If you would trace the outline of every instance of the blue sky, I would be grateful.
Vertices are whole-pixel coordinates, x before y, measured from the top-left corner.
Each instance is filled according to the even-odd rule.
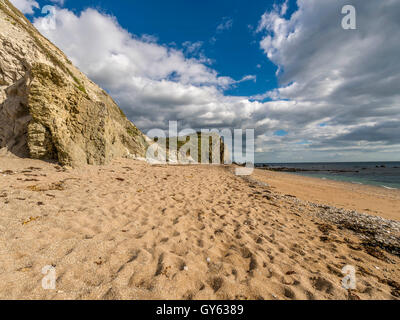
[[[255,32],[259,19],[264,12],[271,10],[274,4],[282,2],[269,0],[263,1],[224,0],[214,1],[210,0],[194,1],[181,0],[167,1],[163,0],[141,1],[120,1],[66,0],[63,6],[77,13],[87,8],[95,8],[100,11],[117,17],[119,24],[124,28],[137,35],[147,34],[156,37],[159,43],[183,49],[186,42],[196,43],[201,42],[201,48],[193,54],[187,53],[188,56],[196,56],[201,53],[210,60],[209,65],[222,75],[229,76],[235,79],[241,79],[250,74],[256,76],[256,81],[245,81],[225,91],[228,95],[252,96],[277,88],[276,66],[266,58],[259,45],[262,35]],[[42,6],[53,3],[50,1],[37,1]],[[291,14],[295,8],[295,0],[290,8],[287,14]],[[42,15],[38,9],[31,18]]]
[[[110,93],[131,120],[145,133],[154,128],[167,129],[169,120],[177,120],[180,128],[207,129],[254,129],[256,157],[257,162],[369,161],[400,160],[400,48],[398,22],[400,1],[362,0],[350,0],[356,11],[357,23],[355,31],[342,28],[342,7],[350,2],[346,0],[284,0],[268,1],[220,0],[216,1],[154,0],[144,1],[10,0],[25,13],[42,34],[58,46],[90,78]],[[49,28],[50,17],[42,14],[40,9],[47,4],[57,5],[55,27]]]

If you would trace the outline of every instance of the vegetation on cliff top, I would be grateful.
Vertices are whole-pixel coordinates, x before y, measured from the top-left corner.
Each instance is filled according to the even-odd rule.
[[[41,40],[37,36],[38,32],[33,26],[28,19],[7,0],[2,0],[7,4],[7,8],[0,0],[0,9],[8,16],[13,19],[15,23],[16,23],[27,32],[30,33],[29,34],[35,42],[36,45],[45,53],[47,57],[53,64],[61,69],[61,70],[72,78],[76,84],[76,88],[85,94],[87,94],[86,90],[84,86],[81,82],[65,64],[43,44]],[[71,64],[70,60],[64,56],[66,61]],[[43,39],[48,40],[43,37]]]

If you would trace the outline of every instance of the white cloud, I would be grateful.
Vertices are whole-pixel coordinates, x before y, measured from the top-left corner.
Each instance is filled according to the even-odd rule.
[[[269,114],[269,117],[280,117],[282,125],[287,124],[290,134],[277,145],[276,151],[296,139],[312,140],[311,146],[304,150],[311,152],[323,151],[327,154],[333,150],[355,150],[377,156],[376,150],[398,150],[400,142],[400,130],[393,130],[400,127],[400,64],[398,60],[400,50],[398,17],[400,13],[400,2],[396,0],[381,1],[375,0],[367,1],[353,0],[352,4],[357,10],[358,29],[349,31],[341,29],[341,8],[348,2],[344,1],[297,0],[298,10],[289,18],[283,17],[287,12],[287,2],[262,16],[257,31],[265,33],[259,45],[270,60],[278,66],[278,72],[281,88],[253,97],[262,100],[268,98],[273,99],[272,103],[288,110],[287,114]],[[328,125],[322,128],[318,124],[324,120]]]
[[[201,41],[193,42],[187,41],[183,43],[183,45],[186,49],[186,52],[190,53],[194,53],[198,52],[203,45],[203,42]]]
[[[280,13],[282,17],[283,16],[286,14],[289,7],[288,0],[285,0],[285,1],[282,5],[280,9]]]
[[[183,46],[185,55],[197,58],[198,62],[210,65],[213,63],[212,59],[207,58],[205,54],[203,48],[203,44],[205,44],[201,41],[192,42],[188,41],[186,41],[181,45]]]
[[[256,82],[257,78],[257,76],[255,75],[248,75],[244,76],[240,81],[239,79],[238,83],[247,81],[251,81]]]
[[[65,4],[65,0],[49,0],[52,2],[59,5],[59,6],[63,6]]]
[[[217,72],[207,67],[195,59],[186,59],[183,53],[178,50],[159,45],[152,40],[136,37],[120,27],[115,18],[100,13],[93,9],[87,9],[78,16],[65,9],[57,10],[57,27],[53,30],[41,29],[42,21],[47,17],[35,19],[35,26],[58,45],[88,74],[93,77],[113,86],[134,76],[158,80],[167,79],[171,77],[183,84],[204,85],[214,85],[222,87],[227,87],[235,82],[231,78],[218,76]],[[115,75],[117,79],[111,78],[107,81],[106,77]]]
[[[42,27],[45,17],[36,19],[34,24],[43,34],[61,48],[77,66],[102,87],[106,88],[124,110],[132,121],[145,131],[154,128],[165,128],[168,124],[168,120],[179,120],[182,126],[189,126],[195,128],[241,126],[243,121],[249,118],[251,114],[260,104],[255,102],[250,102],[245,98],[224,96],[223,90],[244,81],[255,81],[255,76],[249,75],[237,81],[229,77],[220,76],[216,71],[206,66],[202,58],[187,58],[183,52],[173,48],[157,44],[155,38],[151,41],[134,35],[121,28],[114,17],[102,14],[93,9],[84,10],[79,16],[68,10],[64,9],[56,11],[56,27],[53,31]],[[192,54],[201,48],[201,43],[187,43],[183,46]]]
[[[12,4],[22,12],[22,13],[27,14],[32,14],[34,13],[34,9],[38,9],[39,7],[39,3],[33,0],[10,0]]]
[[[228,17],[224,17],[222,20],[222,21],[217,27],[217,32],[220,33],[224,31],[229,30],[233,27],[233,19]]]
[[[301,156],[303,160],[330,160],[339,154],[344,158],[357,155],[361,160],[381,154],[395,156],[400,149],[399,134],[399,82],[400,73],[398,60],[400,44],[397,40],[399,8],[398,1],[392,0],[367,2],[358,0],[353,1],[358,9],[359,30],[349,32],[341,29],[340,0],[331,2],[312,0],[298,0],[299,10],[287,19],[282,16],[288,10],[280,7],[263,15],[257,31],[265,33],[260,45],[269,59],[279,67],[280,88],[254,97],[238,97],[224,95],[224,89],[229,88],[242,81],[256,81],[255,75],[247,75],[238,80],[219,75],[200,54],[202,46],[198,43],[186,43],[183,50],[158,44],[157,39],[151,36],[136,36],[121,28],[115,18],[100,13],[93,9],[88,9],[77,15],[65,9],[57,11],[56,20],[57,29],[51,30],[41,29],[41,18],[35,20],[35,26],[66,53],[77,66],[113,96],[134,123],[145,131],[154,128],[166,128],[169,120],[179,120],[180,127],[205,128],[256,128],[257,151],[268,152],[268,161],[281,160],[294,161]],[[276,137],[273,133],[278,130],[288,131],[288,136]],[[260,102],[267,98],[271,101]]]

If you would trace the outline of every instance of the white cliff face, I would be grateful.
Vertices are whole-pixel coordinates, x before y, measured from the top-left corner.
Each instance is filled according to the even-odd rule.
[[[186,136],[180,137],[178,142],[177,137],[167,138],[159,138],[157,143],[152,143],[147,152],[147,160],[152,163],[163,163],[167,162],[170,164],[226,164],[231,163],[229,153],[228,147],[224,144],[223,140],[219,134],[214,132],[210,133],[204,133],[200,135],[199,133],[193,134]],[[169,144],[176,143],[175,148],[174,148]]]
[[[104,164],[116,157],[144,157],[148,143],[144,135],[129,121],[111,98],[101,89],[76,68],[72,64],[62,52],[39,33],[22,14],[7,0],[0,0],[0,149],[5,148],[16,155],[41,159],[52,159],[66,165],[95,164]]]

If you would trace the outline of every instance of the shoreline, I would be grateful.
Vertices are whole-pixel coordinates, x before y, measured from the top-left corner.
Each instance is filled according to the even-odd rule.
[[[314,175],[299,172],[279,171],[265,169],[261,169],[256,167],[255,170],[259,170],[264,171],[273,172],[286,174],[293,175],[300,177],[312,178],[320,180],[338,182],[336,183],[341,183],[355,185],[359,185],[369,187],[374,187],[376,188],[389,190],[400,191],[400,187],[392,187],[386,186],[382,184],[377,184],[365,183],[358,181],[349,181],[338,179],[334,179],[330,177],[321,176],[321,177]],[[346,176],[341,176],[344,177]]]
[[[347,182],[357,184],[381,187],[391,190],[400,190],[400,161],[356,162],[333,162],[279,163],[272,164],[262,163],[258,163],[255,165],[257,169],[270,171],[274,172],[291,173],[302,176],[331,180],[341,182]]]
[[[302,200],[308,201],[323,205],[330,205],[340,208],[382,217],[386,219],[400,221],[400,189],[389,189],[382,187],[371,185],[340,181],[307,176],[294,173],[278,172],[259,169],[255,169],[252,177],[261,181],[269,184],[274,190],[285,194],[289,193],[297,197]]]
[[[360,185],[365,186],[369,186],[373,187],[382,188],[389,190],[399,190],[400,192],[400,188],[398,187],[392,187],[381,184],[376,184],[368,183],[357,181],[348,181],[339,179],[335,179],[330,177],[318,177],[318,176],[299,173],[292,173],[288,172],[286,173],[293,174],[299,176],[307,177],[325,180],[329,181],[333,181],[346,183]]]

